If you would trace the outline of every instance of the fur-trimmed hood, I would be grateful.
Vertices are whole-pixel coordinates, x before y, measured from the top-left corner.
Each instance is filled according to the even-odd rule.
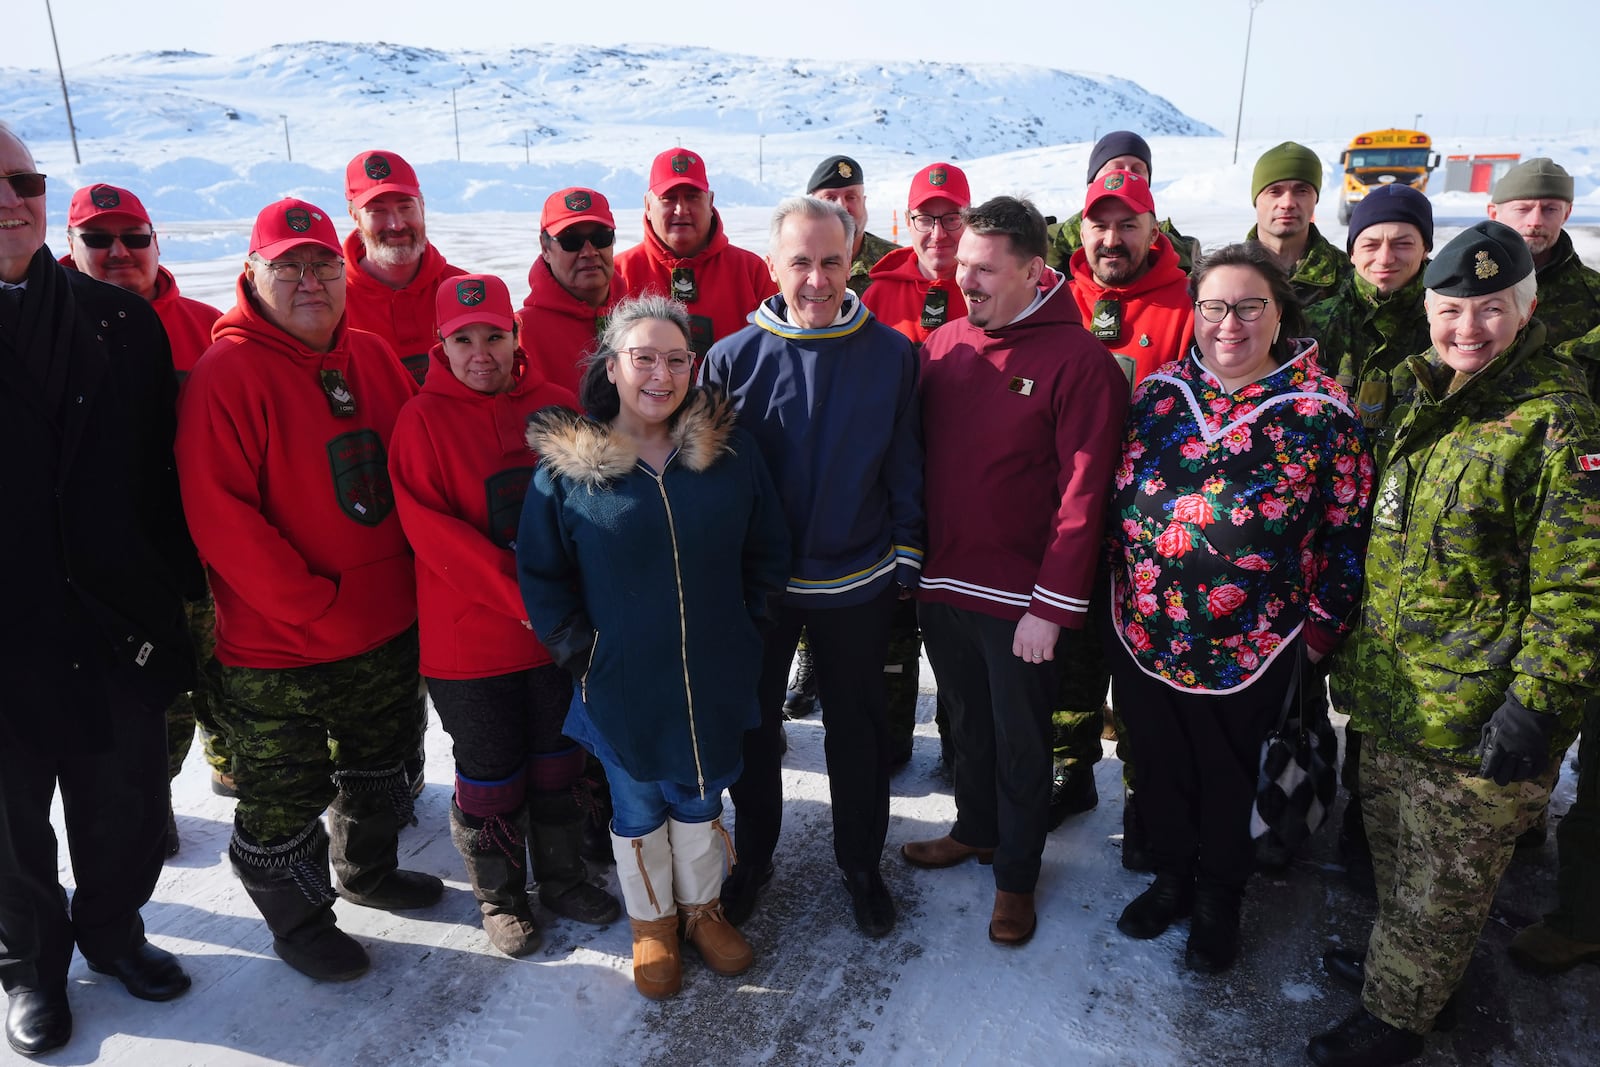
[[[550,407],[530,415],[525,437],[527,444],[556,475],[594,490],[624,477],[635,468],[639,458],[637,448],[627,435],[614,430],[610,423],[602,423],[566,408]],[[677,461],[693,472],[704,471],[732,449],[729,439],[737,417],[733,403],[718,390],[702,387],[694,390],[679,412],[671,432]]]

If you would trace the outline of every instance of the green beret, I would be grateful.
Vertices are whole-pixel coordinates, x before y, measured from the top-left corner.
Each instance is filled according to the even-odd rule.
[[[1561,200],[1570,203],[1574,200],[1574,180],[1564,168],[1545,157],[1537,157],[1525,161],[1507,171],[1493,187],[1490,203],[1497,204],[1518,200],[1547,199]]]
[[[1458,297],[1478,297],[1506,290],[1534,272],[1534,264],[1525,242],[1515,230],[1495,220],[1483,220],[1464,230],[1449,241],[1425,268],[1423,278],[1424,287],[1443,296]]]
[[[1252,178],[1252,205],[1256,201],[1263,189],[1274,182],[1293,180],[1306,182],[1316,190],[1319,198],[1323,180],[1323,166],[1320,159],[1313,150],[1295,142],[1284,142],[1263,154],[1255,165]]]
[[[835,155],[827,158],[815,169],[807,185],[808,196],[820,189],[835,189],[864,184],[864,176],[861,166],[853,158],[842,155]]]

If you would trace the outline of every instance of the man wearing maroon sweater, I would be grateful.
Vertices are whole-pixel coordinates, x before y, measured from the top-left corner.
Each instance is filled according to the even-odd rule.
[[[413,559],[395,511],[386,453],[399,410],[414,394],[414,383],[380,339],[346,325],[346,266],[331,219],[315,205],[290,198],[267,206],[257,217],[234,308],[218,320],[215,342],[192,371],[181,400],[176,455],[184,506],[216,600],[217,641],[212,669],[219,721],[233,746],[238,802],[230,851],[233,868],[271,929],[277,954],[300,972],[326,981],[354,978],[369,966],[365,949],[335,926],[328,869],[330,851],[341,897],[364,906],[391,909],[423,907],[438,900],[443,885],[431,875],[397,869],[398,828],[411,820],[412,797],[403,761],[417,750],[417,602]]]
[[[968,315],[933,332],[921,350],[928,550],[917,595],[926,651],[951,715],[954,738],[956,820],[948,835],[903,845],[902,853],[913,866],[942,869],[973,857],[994,867],[996,894],[988,935],[996,944],[1021,945],[1036,929],[1034,894],[1047,828],[1051,781],[1051,711],[1057,690],[1056,647],[1061,630],[1085,627],[1103,525],[1104,504],[1117,461],[1129,394],[1125,378],[1111,354],[1084,330],[1068,281],[1045,266],[1046,223],[1029,201],[1001,196],[963,212],[966,227],[957,250],[957,280],[967,303]]]

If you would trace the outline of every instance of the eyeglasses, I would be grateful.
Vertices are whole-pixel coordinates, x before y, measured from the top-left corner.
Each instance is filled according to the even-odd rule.
[[[1230,311],[1242,322],[1250,322],[1261,318],[1271,301],[1264,298],[1247,298],[1232,304],[1218,300],[1197,301],[1194,305],[1203,319],[1212,323],[1222,323]]]
[[[616,230],[609,228],[601,228],[596,230],[577,232],[571,229],[565,230],[553,238],[563,250],[569,253],[579,253],[587,242],[597,250],[612,247],[616,237]]]
[[[686,374],[690,371],[692,363],[692,354],[686,349],[661,350],[650,347],[634,347],[619,350],[619,354],[627,354],[634,368],[641,371],[652,371],[661,359],[665,361],[667,369],[672,375],[679,376]]]
[[[952,212],[941,215],[919,214],[909,214],[909,220],[911,224],[917,231],[925,233],[932,231],[936,223],[947,232],[956,232],[964,227],[964,220],[961,212]]]
[[[299,284],[308,271],[320,282],[330,282],[343,276],[345,267],[344,260],[311,262],[289,261],[261,262],[264,267],[277,282]]]
[[[10,183],[14,192],[21,198],[34,198],[43,196],[46,191],[46,174],[34,172],[19,172],[1,175],[0,178]]]
[[[117,234],[100,231],[80,231],[76,232],[76,239],[91,249],[102,250],[110,248],[119,239],[128,250],[140,250],[148,248],[154,239],[154,232]]]

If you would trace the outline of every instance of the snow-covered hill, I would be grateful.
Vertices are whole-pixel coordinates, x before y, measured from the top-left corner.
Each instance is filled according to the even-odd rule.
[[[651,156],[680,139],[707,155],[723,203],[767,203],[805,179],[822,144],[858,155],[868,168],[910,158],[960,160],[1083,140],[1120,125],[1162,135],[1215,136],[1216,131],[1127,80],[1022,65],[831,62],[773,59],[686,48],[556,46],[451,52],[395,45],[314,42],[276,46],[236,58],[168,51],[109,57],[67,72],[83,160],[109,175],[139,175],[141,187],[181,187],[163,215],[191,219],[254,211],[263,201],[254,168],[270,165],[272,182],[314,188],[364,146],[386,144],[419,163],[455,162],[456,144],[471,176],[430,196],[431,205],[449,210],[510,210],[517,187],[591,183],[627,201],[641,193]],[[42,157],[71,158],[56,72],[0,68],[0,110]],[[286,174],[276,167],[291,151],[296,165]],[[737,157],[738,169],[718,165]]]

